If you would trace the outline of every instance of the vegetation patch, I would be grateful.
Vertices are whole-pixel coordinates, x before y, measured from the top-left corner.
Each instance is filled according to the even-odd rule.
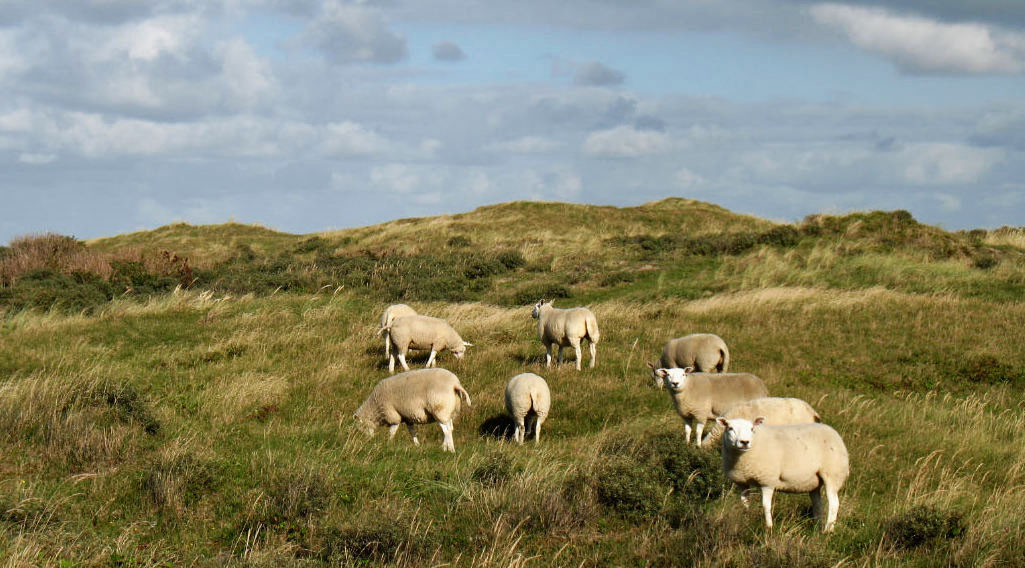
[[[930,506],[917,506],[902,513],[893,518],[888,522],[885,532],[887,537],[897,548],[907,550],[954,539],[963,535],[966,530],[962,515],[958,513],[944,510]]]

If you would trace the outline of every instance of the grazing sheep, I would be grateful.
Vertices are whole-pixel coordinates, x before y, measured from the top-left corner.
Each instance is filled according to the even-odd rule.
[[[589,340],[590,360],[589,367],[594,368],[596,363],[596,345],[601,337],[594,314],[588,309],[584,307],[565,309],[554,308],[552,302],[542,299],[534,306],[532,317],[538,320],[538,334],[546,349],[546,367],[550,367],[552,358],[552,344],[558,345],[558,363],[563,363],[563,348],[570,346],[574,348],[576,356],[576,369],[581,371],[581,341],[585,338]]]
[[[390,334],[387,330],[394,319],[401,317],[418,315],[415,309],[405,304],[395,304],[387,307],[381,317],[381,328],[377,335],[385,334],[385,342],[386,358],[390,358]]]
[[[677,412],[685,422],[685,442],[689,444],[693,424],[696,431],[696,446],[701,446],[703,432],[706,421],[721,415],[736,404],[756,398],[768,396],[768,391],[763,381],[755,375],[746,373],[693,373],[693,368],[657,368],[650,361],[648,365],[654,374],[663,380],[674,403]]]
[[[749,494],[756,487],[760,487],[766,526],[772,528],[772,499],[774,491],[793,493],[810,493],[815,518],[824,522],[823,532],[831,532],[836,521],[839,504],[838,492],[849,475],[849,456],[843,440],[833,428],[823,424],[807,424],[776,426],[765,425],[762,416],[753,420],[718,418],[725,431],[722,440],[723,468],[725,475],[741,489],[741,500],[747,507]],[[822,503],[823,488],[828,502],[828,511],[823,516]]]
[[[440,369],[421,369],[401,373],[379,381],[365,401],[354,415],[364,431],[372,436],[377,426],[389,426],[389,441],[393,438],[400,424],[406,424],[415,445],[419,445],[414,425],[438,422],[444,435],[443,449],[454,452],[453,431],[453,420],[459,412],[461,398],[470,406],[470,397],[455,374],[447,370]]]
[[[449,323],[443,319],[419,315],[397,318],[381,330],[388,332],[390,340],[396,352],[389,355],[389,372],[394,372],[396,353],[403,370],[410,370],[405,360],[408,349],[430,350],[430,355],[425,367],[434,367],[437,352],[447,349],[457,358],[462,358],[465,353],[466,348],[473,345],[464,341]]]
[[[806,401],[796,398],[764,397],[754,399],[734,405],[722,415],[726,418],[741,418],[753,421],[756,417],[763,417],[766,425],[782,425],[812,423],[821,422],[821,417]],[[723,430],[722,426],[717,420],[712,426],[702,444],[713,448],[719,443]]]
[[[518,443],[523,444],[526,430],[532,429],[535,443],[539,442],[541,425],[545,420],[550,409],[551,397],[549,387],[543,378],[533,373],[522,373],[515,376],[508,381],[505,392],[505,401],[507,410],[516,423],[514,438]]]
[[[727,372],[730,358],[729,351],[725,342],[719,336],[709,333],[696,333],[669,340],[664,346],[660,361],[662,368],[680,368],[691,367],[700,372],[716,372],[723,373]],[[655,376],[655,382],[659,389],[663,388],[662,381]]]

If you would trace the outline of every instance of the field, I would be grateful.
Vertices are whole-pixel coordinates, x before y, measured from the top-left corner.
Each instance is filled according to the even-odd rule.
[[[1004,566],[1025,564],[1025,444],[1025,229],[952,232],[920,224],[903,211],[812,217],[797,225],[777,224],[691,200],[668,200],[633,208],[531,203],[505,203],[454,216],[406,220],[319,235],[290,235],[248,225],[172,226],[83,243],[53,236],[9,243],[0,256],[0,566],[880,566]],[[731,345],[731,370],[756,372],[774,395],[804,397],[844,436],[853,472],[842,492],[837,532],[825,536],[814,527],[807,495],[776,495],[774,530],[764,529],[759,506],[746,511],[720,473],[718,451],[683,447],[682,426],[666,394],[652,387],[644,362],[656,359],[666,339],[698,331],[716,332]],[[383,429],[370,439],[356,429],[352,414],[387,369],[376,323],[385,306],[398,300],[450,321],[473,346],[460,362],[443,353],[439,363],[457,374],[474,400],[455,422],[456,455],[444,454],[436,425],[420,427],[421,448],[402,430],[390,444]],[[529,307],[541,296],[556,297],[556,306],[590,305],[602,327],[597,369],[546,368]],[[554,396],[540,445],[517,445],[505,438],[504,383],[524,369],[546,376]]]

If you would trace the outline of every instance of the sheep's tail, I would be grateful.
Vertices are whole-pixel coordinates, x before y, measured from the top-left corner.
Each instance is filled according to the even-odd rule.
[[[718,372],[722,373],[726,373],[729,365],[730,357],[729,350],[725,346],[720,349],[720,360],[719,364],[717,368]]]
[[[381,335],[387,333],[389,333],[392,325],[390,321],[389,323],[380,329],[379,329],[375,335]]]
[[[813,411],[813,419],[815,423],[821,423],[822,421],[821,417],[817,412]]]
[[[461,385],[457,383],[454,387],[455,391],[465,402],[468,406],[472,406],[469,394]]]
[[[600,338],[600,331],[599,331],[596,319],[591,313],[589,316],[585,318],[585,325],[587,337],[592,344],[598,343]]]

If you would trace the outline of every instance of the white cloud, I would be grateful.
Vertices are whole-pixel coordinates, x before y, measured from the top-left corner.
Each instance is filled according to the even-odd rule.
[[[546,153],[554,151],[560,148],[562,144],[554,140],[537,136],[525,136],[520,138],[489,144],[485,149],[495,152],[519,154],[531,154]]]
[[[304,34],[306,40],[321,51],[330,62],[337,63],[370,62],[377,63],[394,63],[403,59],[408,55],[405,38],[391,31],[379,11],[366,6],[342,3],[336,0],[327,0],[323,5],[320,13],[310,24]]]
[[[370,174],[370,180],[374,185],[400,193],[404,194],[409,193],[417,189],[421,184],[421,176],[414,172],[409,165],[397,164],[389,164],[372,168]]]
[[[1021,73],[1025,68],[1025,34],[1000,30],[994,27],[976,23],[947,23],[917,16],[897,15],[883,9],[828,3],[813,5],[809,12],[817,22],[837,28],[844,32],[850,40],[861,48],[888,56],[904,69],[919,72],[995,73]]]
[[[388,144],[386,139],[374,132],[354,122],[344,121],[344,122],[328,124],[321,145],[321,151],[325,154],[331,156],[355,156],[376,154],[386,151]]]
[[[676,173],[675,179],[678,186],[682,189],[691,189],[705,182],[704,178],[691,170],[685,167],[678,170]]]
[[[662,132],[651,130],[638,130],[631,126],[619,126],[611,129],[594,132],[587,137],[583,146],[584,153],[593,156],[630,158],[667,152],[671,148],[670,136]]]
[[[276,93],[277,89],[277,83],[269,63],[257,56],[250,45],[243,38],[235,38],[218,44],[215,50],[222,60],[223,85],[226,91],[232,95],[233,100],[237,101],[244,107],[250,107],[263,99]]]
[[[27,153],[21,153],[18,157],[18,162],[30,165],[43,165],[51,163],[57,159],[57,156],[53,154]]]
[[[996,164],[1004,160],[1005,152],[999,149],[977,148],[960,144],[944,143],[920,143],[907,146],[901,151],[898,158],[903,165],[902,176],[908,183],[919,185],[936,185],[969,184],[975,183]]]

